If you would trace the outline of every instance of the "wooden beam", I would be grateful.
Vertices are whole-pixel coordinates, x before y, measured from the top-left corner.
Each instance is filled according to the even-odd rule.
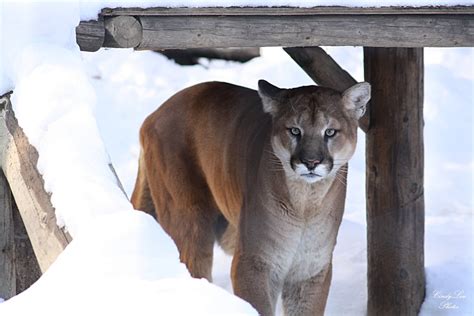
[[[81,21],[79,25],[76,28],[76,41],[82,52],[83,51],[94,52],[100,49],[104,44],[105,33],[105,29],[103,20],[99,20],[97,21]]]
[[[18,209],[14,200],[12,200],[12,211],[14,227],[15,259],[16,283],[16,295],[27,289],[40,278],[42,274],[30,240]]]
[[[195,65],[199,64],[199,59],[202,58],[235,61],[243,63],[260,56],[260,48],[197,48],[195,49],[176,49],[157,51],[156,52],[163,54],[163,55],[181,65]]]
[[[385,47],[421,47],[432,46],[443,47],[474,46],[474,20],[472,15],[349,15],[342,17],[338,15],[272,16],[143,16],[139,17],[143,30],[143,38],[137,49],[143,50],[174,49],[209,47],[255,47],[278,46],[362,46]]]
[[[11,192],[3,172],[0,169],[0,297],[6,299],[13,297],[16,293],[16,276],[14,252],[15,252],[14,241],[14,227],[12,215],[12,203]]]
[[[139,45],[142,40],[142,27],[139,21],[135,17],[129,16],[118,16],[105,19],[105,32],[104,47],[119,48],[133,48]]]
[[[35,148],[29,144],[28,140],[16,119],[8,95],[0,98],[0,163],[19,209],[41,269],[44,272],[62,251],[71,240],[70,236],[56,225],[56,218],[49,194],[44,189],[44,182],[36,167],[38,159],[38,154]]]
[[[424,192],[423,167],[424,163],[423,134],[423,48],[364,48],[364,56],[366,81],[372,83],[372,95],[370,111],[371,126],[366,135],[367,240],[368,268],[368,315],[417,315],[424,299],[425,291],[424,258]]]
[[[240,16],[244,15],[269,16],[281,16],[324,15],[415,15],[429,15],[434,14],[438,15],[449,14],[474,14],[474,6],[434,6],[412,7],[408,6],[374,7],[355,7],[333,6],[318,6],[305,8],[301,7],[290,7],[286,6],[268,7],[210,7],[192,8],[188,7],[168,8],[164,7],[146,8],[104,8],[101,12],[101,16],[117,16],[121,15],[142,16]]]
[[[293,60],[319,85],[331,88],[336,90],[342,92],[358,82],[346,71],[338,65],[336,61],[329,56],[321,47],[289,47],[284,49]],[[369,111],[366,111],[366,113],[359,121],[359,125],[362,130],[366,132],[368,128],[369,121],[368,116]]]
[[[474,6],[429,6],[420,8],[410,7],[357,8],[337,7],[291,8],[287,7],[175,8],[151,8],[147,9],[131,8],[102,9],[101,16],[106,21],[120,17],[138,19],[139,23],[114,23],[113,31],[105,35],[105,43],[111,47],[134,47],[145,50],[204,48],[287,46],[361,46],[384,47],[474,47]],[[123,38],[114,43],[114,39],[121,39],[121,34],[128,34],[128,40]],[[140,40],[139,24],[143,34]]]

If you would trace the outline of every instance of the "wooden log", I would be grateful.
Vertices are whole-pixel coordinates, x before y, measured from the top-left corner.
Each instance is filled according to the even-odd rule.
[[[9,97],[5,96],[0,99],[0,163],[11,189],[32,244],[42,272],[46,270],[72,239],[69,235],[57,226],[54,209],[51,203],[49,194],[44,189],[44,182],[36,167],[38,159],[38,154],[35,148],[29,144],[28,140],[13,114]]]
[[[445,47],[474,46],[474,22],[473,15],[466,14],[438,15],[347,15],[343,17],[339,15],[265,16],[248,15],[242,16],[138,16],[144,32],[142,40],[137,48],[141,50],[179,49],[204,47],[211,48],[283,46],[291,47],[302,46],[362,46],[385,47],[424,47],[428,46]]]
[[[42,274],[28,235],[15,201],[13,200],[12,207],[12,211],[14,227],[15,259],[16,283],[16,295],[27,289],[40,278]]]
[[[0,297],[4,299],[8,299],[12,297],[16,294],[16,275],[14,255],[15,250],[14,243],[14,227],[12,215],[12,203],[11,192],[4,174],[0,171]]]
[[[417,315],[424,299],[425,291],[424,258],[424,200],[423,167],[424,163],[423,130],[423,48],[364,48],[365,79],[372,84],[372,95],[370,111],[371,125],[366,135],[367,217],[368,291],[368,315]]]
[[[116,16],[118,17],[105,18],[105,37],[103,45],[104,47],[121,48],[133,48],[139,45],[142,39],[142,28],[140,23],[135,17],[129,16]]]
[[[453,6],[426,6],[418,7],[402,6],[380,7],[355,7],[333,6],[297,7],[280,6],[268,7],[242,7],[238,6],[232,7],[178,7],[170,8],[166,7],[144,8],[104,8],[101,12],[101,16],[118,16],[122,15],[141,16],[240,16],[244,15],[267,16],[280,16],[284,15],[289,16],[320,15],[419,15],[429,15],[434,14],[438,15],[447,14],[474,14],[474,6],[458,5]]]
[[[199,59],[203,58],[235,61],[243,63],[260,56],[260,48],[197,48],[195,49],[174,49],[159,51],[155,51],[161,54],[181,65],[195,65],[199,64]]]
[[[319,85],[328,87],[336,90],[342,92],[358,82],[346,71],[337,64],[338,63],[320,47],[288,47],[284,49],[288,54],[310,77],[314,81]],[[367,110],[364,116],[359,121],[359,126],[365,133],[368,129],[369,120],[368,115],[369,111]]]
[[[98,50],[102,47],[104,43],[105,33],[105,29],[103,20],[93,21],[81,21],[79,25],[76,28],[76,41],[81,51],[94,52]]]

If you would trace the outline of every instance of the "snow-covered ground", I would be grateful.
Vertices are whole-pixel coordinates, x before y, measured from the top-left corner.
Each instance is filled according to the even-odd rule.
[[[14,87],[13,104],[20,123],[40,154],[39,169],[43,172],[47,189],[53,193],[52,198],[60,223],[67,226],[75,239],[43,277],[30,289],[0,305],[0,315],[61,315],[105,314],[118,315],[140,314],[221,315],[253,314],[247,303],[202,280],[191,279],[183,265],[179,263],[176,248],[170,239],[149,216],[133,210],[116,185],[107,165],[111,159],[130,196],[136,174],[138,150],[138,128],[145,117],[176,91],[195,83],[208,80],[220,80],[255,88],[259,78],[283,87],[311,84],[310,80],[280,48],[263,49],[262,57],[245,64],[202,61],[203,66],[182,67],[153,52],[134,52],[130,50],[104,50],[94,53],[79,53],[74,43],[74,27],[81,17],[95,14],[100,5],[86,2],[22,3],[0,2],[0,94]],[[427,299],[422,308],[422,315],[473,315],[473,211],[472,188],[473,179],[474,49],[425,49],[425,170]],[[364,315],[366,300],[366,262],[364,172],[364,135],[360,134],[358,151],[351,162],[346,210],[334,257],[334,272],[327,310],[327,315]],[[358,80],[363,80],[361,48],[328,48],[329,53]],[[230,259],[216,247],[214,275],[215,283],[231,292],[229,273]],[[353,4],[367,5],[370,1],[359,1]],[[338,4],[348,4],[343,1],[331,1]],[[454,4],[461,1],[439,1]],[[412,4],[425,2],[403,1]],[[202,1],[193,4],[205,5]]]
[[[474,49],[425,49],[425,171],[427,301],[423,306],[422,315],[469,315],[473,308],[472,249],[473,232],[472,227],[473,137]],[[127,191],[131,193],[136,175],[138,152],[137,131],[144,118],[171,95],[184,87],[207,80],[220,80],[255,88],[258,79],[265,79],[282,87],[288,87],[311,84],[311,80],[280,48],[263,48],[262,57],[242,65],[237,63],[202,60],[202,66],[178,66],[157,53],[120,50],[103,50],[97,53],[82,53],[88,65],[88,71],[98,95],[97,118],[100,130],[118,173]],[[364,134],[360,132],[358,149],[350,167],[348,197],[345,214],[334,256],[334,274],[327,309],[328,315],[361,315],[365,314],[366,288],[365,182]],[[326,48],[333,57],[358,80],[363,80],[362,52],[360,48],[344,47],[340,48]],[[229,267],[232,260],[216,247],[216,253],[214,277],[216,283],[230,291]],[[463,291],[465,298],[450,299],[458,308],[451,309],[440,296],[450,294],[454,297],[457,291]]]

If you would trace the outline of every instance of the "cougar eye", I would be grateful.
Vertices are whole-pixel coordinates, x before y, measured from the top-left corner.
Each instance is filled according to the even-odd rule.
[[[325,134],[328,137],[333,137],[336,133],[337,131],[334,129],[326,129]]]
[[[294,128],[289,128],[290,133],[294,136],[300,136],[301,134],[301,130],[299,128],[293,127]]]

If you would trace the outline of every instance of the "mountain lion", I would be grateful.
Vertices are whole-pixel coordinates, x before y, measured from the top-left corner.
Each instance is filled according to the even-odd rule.
[[[319,315],[324,313],[331,277],[333,251],[344,208],[346,189],[347,163],[353,154],[356,146],[358,119],[363,115],[370,96],[370,85],[364,82],[355,85],[342,93],[320,86],[307,86],[290,89],[280,89],[261,79],[258,91],[220,82],[209,82],[196,85],[175,94],[145,120],[140,131],[141,152],[138,175],[132,198],[133,206],[154,216],[176,243],[180,256],[193,277],[211,279],[214,242],[218,241],[225,251],[233,255],[231,274],[235,294],[250,302],[261,315],[273,315],[278,295],[282,295],[283,307],[286,315]]]

